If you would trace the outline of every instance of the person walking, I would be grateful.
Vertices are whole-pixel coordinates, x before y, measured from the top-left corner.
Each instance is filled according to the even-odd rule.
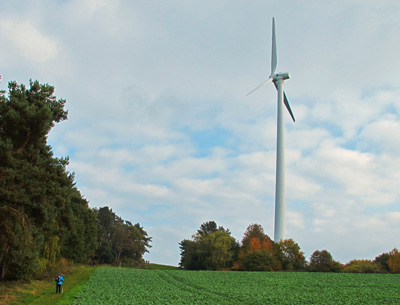
[[[56,294],[59,293],[61,293],[62,287],[62,283],[64,282],[64,278],[60,275],[58,275],[55,280],[56,282]]]

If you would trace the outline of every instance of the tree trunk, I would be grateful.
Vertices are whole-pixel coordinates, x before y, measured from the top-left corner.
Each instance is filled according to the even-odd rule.
[[[10,247],[11,246],[7,245],[4,253],[2,256],[2,259],[0,260],[1,264],[0,273],[0,277],[1,281],[3,281],[5,276],[6,270],[6,266],[5,259],[4,259],[8,252]]]

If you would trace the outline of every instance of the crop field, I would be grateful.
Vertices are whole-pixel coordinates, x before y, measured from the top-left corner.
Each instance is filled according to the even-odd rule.
[[[205,271],[156,270],[123,269],[111,268],[99,268],[92,276],[87,284],[75,298],[72,304],[216,304],[338,304],[400,304],[400,275],[386,274],[287,273],[273,272],[227,272]]]

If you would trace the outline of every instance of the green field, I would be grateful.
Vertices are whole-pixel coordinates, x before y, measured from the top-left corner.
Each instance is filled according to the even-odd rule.
[[[86,285],[74,299],[72,304],[212,304],[400,304],[400,275],[384,274],[356,274],[312,273],[250,272],[183,271],[179,270],[152,270],[101,268],[94,273]]]

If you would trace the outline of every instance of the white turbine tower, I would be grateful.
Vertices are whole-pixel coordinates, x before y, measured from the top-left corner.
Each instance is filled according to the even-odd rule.
[[[275,218],[274,241],[278,243],[281,239],[285,239],[285,179],[284,156],[284,126],[283,105],[284,103],[293,120],[295,120],[283,87],[284,80],[289,79],[291,74],[287,73],[276,73],[277,59],[276,45],[275,24],[274,18],[273,17],[272,26],[272,43],[271,66],[271,74],[268,79],[252,91],[248,93],[248,95],[271,82],[273,82],[278,92],[277,123],[277,143],[276,166],[276,178],[275,201]]]

